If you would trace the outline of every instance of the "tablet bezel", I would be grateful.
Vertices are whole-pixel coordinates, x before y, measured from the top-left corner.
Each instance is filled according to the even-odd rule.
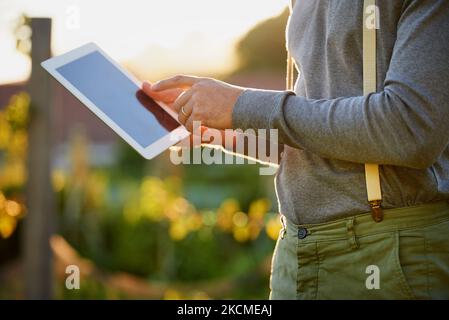
[[[46,70],[59,82],[89,109],[146,159],[151,159],[158,155],[167,149],[189,136],[190,132],[182,125],[167,134],[147,147],[142,147],[124,130],[118,125],[80,91],[58,72],[56,69],[62,66],[89,54],[96,51],[98,52],[134,83],[138,88],[142,88],[142,83],[124,69],[104,52],[99,46],[94,43],[89,43],[78,48],[61,55],[51,58],[41,63],[41,66]],[[178,122],[176,113],[166,105],[160,101],[155,101],[159,106]]]

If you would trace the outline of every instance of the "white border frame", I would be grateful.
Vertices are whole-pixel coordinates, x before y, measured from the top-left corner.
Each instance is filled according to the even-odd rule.
[[[142,88],[142,83],[125,70],[94,43],[89,43],[78,48],[56,57],[47,60],[41,63],[41,66],[47,71],[89,109],[118,134],[122,138],[146,159],[152,159],[167,149],[190,135],[190,132],[182,125],[150,145],[146,147],[142,147],[124,130],[110,118],[99,108],[57,71],[56,69],[79,58],[96,51],[103,55],[106,59],[116,67],[135,84],[138,88]],[[158,105],[178,122],[176,113],[162,102],[157,101]]]

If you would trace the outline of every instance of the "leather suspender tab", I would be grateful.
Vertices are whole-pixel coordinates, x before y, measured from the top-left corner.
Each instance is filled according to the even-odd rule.
[[[373,200],[375,201],[370,201],[369,204],[370,204],[372,217],[375,222],[381,222],[383,219],[383,210],[381,206],[381,200]]]

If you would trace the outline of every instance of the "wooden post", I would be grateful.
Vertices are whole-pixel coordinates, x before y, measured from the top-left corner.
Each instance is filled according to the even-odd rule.
[[[52,256],[49,242],[54,222],[54,197],[50,178],[51,146],[51,90],[49,77],[46,71],[39,64],[51,56],[51,18],[31,18],[31,24],[32,34],[31,38],[32,46],[31,52],[32,66],[32,72],[27,88],[31,98],[30,119],[28,135],[29,139],[28,146],[28,175],[26,197],[27,215],[24,221],[23,258],[24,265],[25,295],[27,299],[51,299],[53,288]]]

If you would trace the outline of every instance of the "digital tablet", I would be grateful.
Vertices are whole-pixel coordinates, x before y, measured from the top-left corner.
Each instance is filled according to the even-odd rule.
[[[153,158],[171,146],[186,138],[190,134],[177,120],[177,114],[161,102],[156,102],[141,91],[141,83],[104,53],[96,44],[90,43],[59,56],[52,58],[41,63],[42,67],[46,70],[89,109],[145,158],[149,159]]]

